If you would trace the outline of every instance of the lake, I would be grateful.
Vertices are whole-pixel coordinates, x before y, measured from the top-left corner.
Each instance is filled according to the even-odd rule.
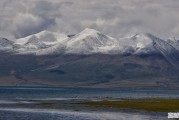
[[[93,110],[89,110],[84,107],[84,110],[75,110],[78,108],[69,108],[74,106],[69,101],[87,100],[91,99],[92,100],[110,99],[123,98],[179,98],[179,90],[138,90],[116,89],[108,89],[86,88],[64,88],[58,87],[60,88],[54,87],[56,88],[48,87],[0,87],[0,120],[127,120],[148,120],[152,119],[153,120],[163,120],[167,119],[167,113],[151,113],[135,111],[134,112],[118,111],[109,111],[101,110],[97,111]],[[61,104],[62,108],[58,109],[51,109],[50,107],[41,109],[42,108],[29,107],[34,100],[44,101],[45,100],[53,101],[57,101]],[[63,109],[67,107],[69,109]]]
[[[148,97],[155,98],[159,98],[157,97],[164,98],[179,98],[179,90],[135,90],[119,89],[115,89],[89,88],[60,88],[54,87],[56,88],[46,87],[0,87],[0,99],[20,99],[24,100],[33,99],[50,99],[69,98],[150,98]]]

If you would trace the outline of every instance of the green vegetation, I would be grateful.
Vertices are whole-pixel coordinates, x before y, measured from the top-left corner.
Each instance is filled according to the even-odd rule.
[[[179,112],[179,99],[120,99],[122,100],[114,101],[110,101],[106,100],[102,101],[94,101],[82,102],[81,104],[91,105],[97,107],[114,108],[123,108],[139,110],[151,111],[158,112]]]

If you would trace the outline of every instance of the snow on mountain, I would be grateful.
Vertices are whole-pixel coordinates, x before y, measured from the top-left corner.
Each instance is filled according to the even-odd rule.
[[[21,39],[16,40],[15,45],[19,47],[20,48],[32,50],[35,50],[47,48],[56,44],[60,41],[64,39],[67,39],[67,35],[63,34],[60,34],[52,32],[46,31],[42,31],[42,32],[32,35],[28,36],[24,38],[19,38]]]
[[[17,39],[14,45],[16,49],[17,52],[20,53],[24,54],[29,53],[36,53],[37,51],[45,49],[51,47],[55,46],[57,44],[63,40],[67,39],[68,38],[67,35],[48,31],[42,31],[42,32],[32,35],[28,36],[24,38]]]
[[[145,53],[153,53],[154,52],[155,53],[156,52],[154,47],[153,46],[153,40],[150,38],[149,37],[147,34],[139,34],[135,35],[133,38],[132,36],[132,40],[136,43],[134,43],[136,52],[135,51],[136,54]]]
[[[125,38],[120,38],[117,40],[109,36],[105,35],[100,32],[93,29],[86,28],[86,29],[79,33],[80,34],[75,35],[72,37],[68,37],[68,36],[64,34],[60,34],[47,31],[43,31],[39,33],[23,38],[16,40],[15,45],[17,49],[18,52],[23,53],[34,53],[37,55],[45,55],[64,54],[93,54],[97,53],[108,54],[124,54],[128,53],[133,54],[144,54],[157,53],[161,52],[154,46],[154,40],[147,34],[136,34],[131,36],[123,37]],[[167,42],[163,40],[162,40],[162,42]]]
[[[92,29],[87,28],[81,32],[68,41],[66,47],[66,54],[85,54],[100,53],[107,54],[111,53],[111,54],[118,50],[118,41],[113,38],[103,34],[97,31]]]
[[[45,49],[40,49],[34,54],[38,55],[42,55],[67,54],[91,54],[95,53],[112,54],[116,54],[117,52],[119,53],[118,41],[113,38],[105,35],[95,30],[87,28],[78,34],[74,36],[70,37],[66,38],[68,39],[63,39],[57,43],[58,44],[52,46]]]
[[[144,54],[157,53],[158,51],[157,52],[153,45],[154,42],[153,41],[147,34],[134,34],[136,35],[129,36],[122,38],[119,39],[119,43],[121,43],[120,46],[121,44],[124,48],[122,52],[123,53],[139,54]]]
[[[66,49],[66,44],[69,39],[65,39],[61,41],[60,41],[55,45],[47,48],[45,49],[41,49],[35,52],[36,55],[55,55],[64,54]]]
[[[0,50],[10,50],[13,48],[12,44],[13,46],[13,42],[5,38],[1,38],[0,36]]]
[[[179,41],[175,40],[163,40],[154,36],[150,34],[137,34],[117,39],[115,39],[109,36],[105,35],[98,31],[91,29],[87,28],[78,34],[77,35],[69,36],[62,34],[47,31],[43,31],[39,33],[23,38],[19,39],[14,43],[4,38],[0,38],[0,48],[1,50],[6,48],[10,49],[14,49],[15,53],[22,54],[48,55],[74,54],[79,54],[77,55],[86,54],[84,55],[93,54],[129,54],[127,53],[139,55],[142,54],[147,54],[149,55],[155,53],[163,55],[170,63],[178,68],[179,68]]]
[[[125,49],[123,49],[122,53],[128,53],[141,55],[139,54],[149,54],[149,55],[154,53],[159,54],[160,54],[165,57],[167,61],[177,68],[179,68],[179,50],[178,52],[179,46],[178,41],[169,41],[163,40],[151,34],[145,33],[147,34],[137,34],[132,36],[121,38],[119,40],[120,45],[125,46]]]

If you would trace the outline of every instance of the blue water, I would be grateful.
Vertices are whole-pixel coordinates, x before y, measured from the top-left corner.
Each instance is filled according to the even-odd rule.
[[[38,87],[40,88],[32,87],[0,87],[0,99],[20,99],[27,100],[36,99],[61,98],[159,98],[157,97],[164,98],[179,98],[179,90],[132,90],[112,89],[103,89],[83,88],[62,88]]]
[[[79,88],[59,88],[41,87],[37,88],[33,87],[0,87],[0,103],[3,104],[15,104],[19,102],[20,101],[25,101],[37,99],[43,100],[44,99],[51,99],[58,100],[61,98],[65,98],[64,100],[68,99],[69,98],[89,99],[112,98],[158,98],[156,97],[165,98],[179,98],[179,90],[135,90],[113,89],[101,89]],[[139,113],[133,113],[111,112],[104,112],[100,111],[96,112],[70,111],[66,111],[60,110],[55,111],[48,109],[44,110],[40,109],[28,108],[2,108],[0,105],[0,120],[163,120],[167,119],[167,114],[161,115],[154,115]]]

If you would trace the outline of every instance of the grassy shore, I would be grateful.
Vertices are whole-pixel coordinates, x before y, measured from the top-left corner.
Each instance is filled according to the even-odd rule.
[[[151,111],[158,112],[179,112],[179,99],[120,99],[122,100],[111,101],[107,100],[101,101],[93,101],[81,102],[81,104],[89,105],[97,107],[114,108],[123,108],[139,110]]]

